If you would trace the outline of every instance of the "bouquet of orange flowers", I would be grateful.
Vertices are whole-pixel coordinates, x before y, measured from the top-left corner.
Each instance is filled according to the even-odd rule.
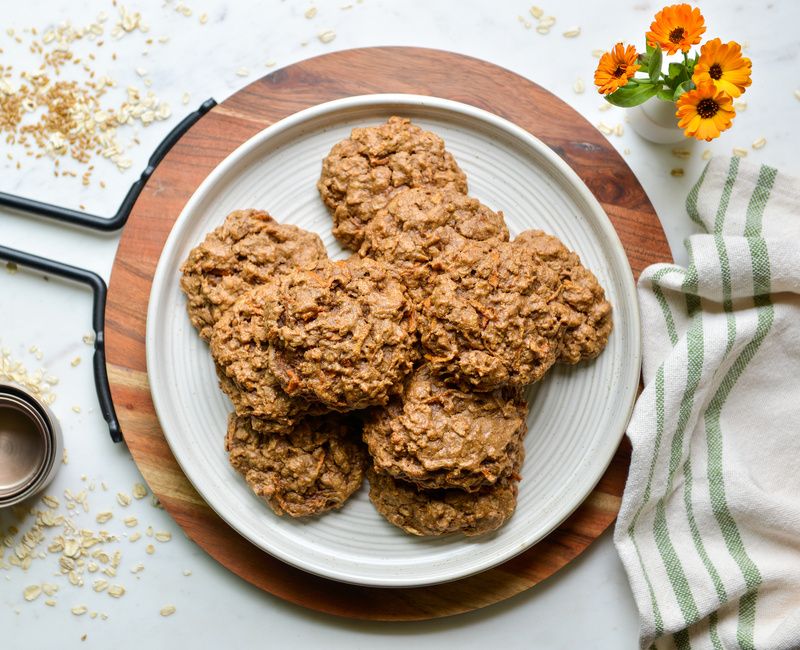
[[[619,107],[633,107],[653,98],[676,103],[676,116],[685,136],[710,141],[731,126],[735,113],[732,100],[741,95],[751,83],[751,60],[742,56],[741,46],[735,41],[724,43],[718,38],[707,41],[693,57],[689,55],[692,46],[700,43],[706,30],[704,18],[698,9],[685,3],[666,7],[657,13],[646,35],[646,52],[638,55],[634,46],[617,43],[612,50],[602,55],[594,77],[595,84],[608,102]],[[667,72],[663,72],[663,53],[674,56],[680,49],[683,61],[668,62]]]

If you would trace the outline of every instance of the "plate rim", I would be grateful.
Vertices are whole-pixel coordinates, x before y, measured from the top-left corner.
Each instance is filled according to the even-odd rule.
[[[632,269],[618,234],[603,207],[578,174],[552,149],[540,139],[511,121],[483,109],[461,102],[433,96],[402,93],[380,93],[350,96],[321,103],[296,112],[277,121],[247,139],[225,157],[196,188],[173,224],[159,256],[148,299],[145,339],[147,378],[155,412],[167,443],[181,470],[209,507],[238,534],[260,549],[294,567],[325,578],[356,585],[375,587],[419,587],[454,581],[491,569],[527,550],[556,530],[592,493],[610,464],[623,437],[634,408],[641,371],[641,331],[640,312]],[[349,573],[332,565],[309,564],[243,532],[226,512],[200,487],[193,477],[194,471],[184,464],[163,421],[166,410],[158,389],[161,383],[155,370],[155,345],[151,344],[155,336],[158,298],[173,279],[167,260],[172,257],[179,243],[179,227],[239,160],[281,133],[322,115],[343,110],[385,107],[393,112],[397,108],[410,106],[454,113],[470,119],[483,121],[529,146],[560,174],[592,214],[591,223],[600,229],[610,248],[621,276],[620,288],[631,312],[630,347],[634,354],[627,376],[621,372],[619,382],[632,385],[617,420],[620,429],[617,434],[604,436],[608,446],[599,449],[608,452],[603,462],[591,464],[593,471],[583,490],[576,493],[575,503],[558,511],[547,530],[524,544],[518,545],[502,554],[487,554],[488,559],[477,567],[445,577],[411,579],[394,575],[374,578]]]

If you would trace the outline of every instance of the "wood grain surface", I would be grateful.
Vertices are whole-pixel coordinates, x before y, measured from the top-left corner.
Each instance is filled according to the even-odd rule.
[[[384,47],[343,51],[310,59],[277,71],[253,83],[218,105],[189,130],[159,165],[138,200],[122,236],[111,277],[106,315],[106,348],[113,399],[131,453],[154,493],[188,536],[228,569],[260,588],[293,603],[340,616],[377,620],[418,620],[457,614],[495,603],[530,588],[575,558],[615,520],[627,472],[630,447],[624,442],[592,494],[558,529],[532,548],[500,566],[456,582],[424,588],[386,589],[355,586],[324,579],[294,568],[257,549],[224,523],[193,489],[171,453],[155,415],[146,375],[145,350],[146,311],[153,275],[166,238],[187,200],[212,169],[246,139],[278,120],[304,108],[341,97],[386,92],[431,95],[467,103],[509,119],[545,142],[576,171],[607,211],[623,243],[635,275],[652,262],[672,260],[668,245],[651,203],[630,169],[603,136],[568,105],[527,79],[489,63],[448,52],[413,48]]]

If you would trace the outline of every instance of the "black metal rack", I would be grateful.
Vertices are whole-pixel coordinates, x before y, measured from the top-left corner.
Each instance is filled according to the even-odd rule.
[[[58,221],[64,223],[101,232],[112,232],[121,229],[127,221],[134,204],[151,175],[164,157],[185,132],[217,103],[212,97],[207,100],[195,111],[188,115],[168,133],[149,158],[147,166],[137,180],[133,183],[113,217],[103,217],[6,193],[0,192],[0,206],[16,211]],[[80,283],[93,289],[93,327],[95,335],[93,365],[96,391],[102,414],[108,425],[110,435],[113,442],[122,442],[123,436],[115,411],[110,391],[105,358],[104,326],[107,285],[97,273],[17,250],[0,246],[0,258],[16,264]]]

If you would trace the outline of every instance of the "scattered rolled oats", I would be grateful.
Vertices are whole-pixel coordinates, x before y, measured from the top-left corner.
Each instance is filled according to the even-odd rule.
[[[83,342],[87,345],[94,345],[95,341],[95,335],[92,331],[92,333],[87,334],[82,337]]]
[[[672,148],[672,155],[678,158],[683,159],[687,159],[691,157],[691,152],[689,149],[681,148]]]
[[[682,168],[672,168],[670,172],[671,176],[676,177],[683,177],[684,175],[684,169]]]
[[[169,605],[162,607],[160,611],[160,615],[164,617],[167,617],[175,613],[176,609],[177,608],[173,605]]]
[[[145,485],[137,482],[133,485],[132,493],[133,497],[138,500],[147,497],[148,491]]]
[[[146,547],[146,553],[150,555],[154,554],[155,550],[155,548],[152,544],[148,544]]]
[[[131,497],[123,492],[118,492],[116,498],[120,506],[127,507],[131,502]]]
[[[72,411],[79,414],[80,412],[81,414],[81,407],[78,405],[73,405],[72,407]]]
[[[531,7],[529,11],[532,16],[538,20],[542,18],[544,14],[544,13],[543,9],[535,5]]]
[[[593,49],[591,53],[594,58],[601,58],[602,56],[605,52],[603,49]]]
[[[599,122],[597,125],[598,130],[600,130],[603,134],[607,135],[611,135],[613,132],[613,128],[603,122]]]
[[[122,597],[125,593],[125,588],[119,585],[113,585],[108,588],[107,593],[114,598],[118,598]]]
[[[136,574],[137,574],[144,570],[144,564],[140,563],[131,568],[131,573]]]
[[[585,89],[585,85],[582,79],[578,78],[573,85],[573,89],[576,94],[581,94],[583,93]]]
[[[192,575],[192,571],[188,569],[184,569],[183,571],[183,575],[188,577]]]
[[[184,92],[182,96],[182,104],[186,105],[189,103],[190,99],[190,93],[186,92]]]
[[[58,499],[50,495],[44,495],[42,498],[42,502],[50,508],[56,508],[60,505]]]
[[[747,102],[743,100],[738,100],[733,103],[733,107],[736,112],[745,112],[747,109]]]
[[[531,24],[528,20],[523,17],[524,16],[518,15],[518,20],[526,29],[530,29],[532,25]]]
[[[136,531],[129,536],[129,540],[130,542],[134,542],[138,541],[141,537],[141,533],[137,531]]]
[[[44,601],[45,605],[52,607],[56,605],[57,601],[53,599],[48,599]]]
[[[761,137],[756,140],[751,145],[753,149],[759,149],[763,148],[766,144],[766,142],[767,142],[765,137]]]
[[[563,36],[567,38],[574,38],[579,36],[581,32],[581,28],[580,27],[576,27],[563,32]]]
[[[270,68],[275,66],[277,62],[276,61],[275,59],[268,59],[265,64],[265,67]]]
[[[244,67],[241,67],[236,70],[236,74],[241,77],[245,77],[249,76],[250,72],[248,68]]]
[[[800,89],[796,89],[794,92],[794,95],[797,100],[800,100]]]
[[[315,6],[311,6],[306,10],[304,14],[307,19],[312,19],[316,16],[317,12],[317,8]]]
[[[318,33],[318,38],[323,44],[327,44],[331,42],[336,38],[336,34],[334,30],[326,30]]]
[[[614,129],[614,132],[616,136],[620,137],[624,135],[624,127],[622,123],[618,123]]]
[[[712,156],[712,151],[708,149],[703,152],[703,153],[701,157],[703,160],[709,160]]]
[[[98,579],[93,582],[93,590],[98,593],[104,591],[108,586],[108,582],[104,579]]]
[[[748,152],[746,149],[738,147],[734,147],[736,148],[733,148],[733,155],[742,158],[747,156]]]
[[[204,13],[199,16],[199,20],[200,24],[206,24],[208,20],[208,14],[206,13]]]
[[[155,532],[155,539],[160,542],[167,542],[171,540],[172,536],[170,532],[163,531],[161,532]]]
[[[88,611],[88,607],[85,605],[79,605],[71,608],[71,613],[77,616],[80,616],[84,614]]]

